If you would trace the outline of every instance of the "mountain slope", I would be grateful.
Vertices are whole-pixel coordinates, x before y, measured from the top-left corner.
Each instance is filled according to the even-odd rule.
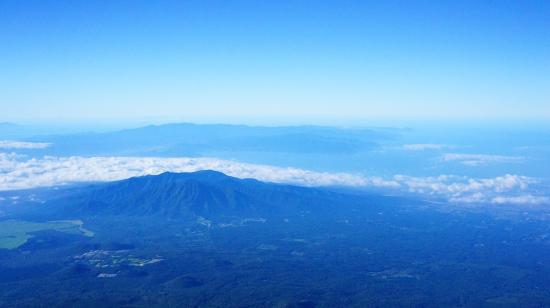
[[[49,202],[50,206],[57,208],[57,213],[79,215],[94,215],[163,216],[171,218],[180,218],[200,216],[212,218],[224,216],[297,214],[302,211],[318,211],[324,214],[339,208],[362,204],[364,201],[357,197],[333,192],[327,190],[259,182],[251,179],[239,179],[214,171],[201,171],[190,173],[165,173],[153,176],[145,176],[99,185],[64,198]]]

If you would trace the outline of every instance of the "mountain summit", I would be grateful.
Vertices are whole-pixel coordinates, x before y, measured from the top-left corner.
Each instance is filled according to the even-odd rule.
[[[166,173],[132,178],[125,180],[93,186],[68,197],[53,202],[58,205],[62,204],[65,212],[92,215],[163,216],[171,218],[181,218],[199,216],[214,218],[224,216],[293,214],[301,211],[320,210],[326,210],[347,204],[357,203],[357,198],[321,189],[266,183],[251,179],[242,179],[231,177],[219,172],[208,170],[189,173]]]

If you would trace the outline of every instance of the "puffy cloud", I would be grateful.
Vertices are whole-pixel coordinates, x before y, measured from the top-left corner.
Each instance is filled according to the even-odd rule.
[[[472,167],[496,163],[515,163],[523,161],[524,159],[523,157],[511,156],[496,155],[476,154],[447,153],[442,155],[441,159],[446,162],[455,161],[467,166],[474,166]]]
[[[534,195],[530,186],[538,184],[537,180],[529,177],[508,174],[499,177],[480,179],[451,175],[442,175],[434,177],[417,177],[398,175],[388,179],[377,177],[370,177],[347,173],[318,172],[295,168],[288,168],[257,164],[252,164],[213,158],[188,158],[184,157],[174,158],[150,157],[58,157],[48,156],[41,158],[32,158],[11,153],[0,153],[0,190],[11,190],[60,185],[81,182],[110,181],[151,174],[159,174],[166,171],[177,172],[189,172],[208,169],[215,170],[240,178],[254,178],[264,181],[294,184],[306,186],[345,186],[381,189],[387,191],[406,192],[431,198],[444,199],[454,203],[533,204],[550,203],[547,197]]]
[[[371,186],[379,188],[395,189],[399,189],[402,186],[398,181],[394,180],[386,180],[380,177],[378,177],[372,176],[374,177],[369,177],[365,178],[365,182],[363,186]]]
[[[403,144],[403,149],[411,151],[415,151],[434,150],[440,150],[446,148],[450,147],[449,146],[442,144],[405,144],[404,146]]]
[[[523,190],[527,189],[528,185],[536,183],[537,181],[528,177],[508,174],[500,177],[481,179],[475,179],[464,177],[449,175],[443,175],[436,177],[413,177],[401,175],[395,176],[395,179],[407,187],[410,192],[449,195],[458,195],[468,193],[473,193],[481,191],[493,191],[497,193],[515,190]]]
[[[48,147],[52,145],[49,143],[27,142],[17,141],[0,140],[0,149],[43,149]]]
[[[450,175],[443,175],[436,177],[413,177],[401,175],[395,176],[395,180],[401,184],[403,188],[411,193],[426,195],[442,198],[454,203],[482,203],[505,204],[535,204],[550,203],[548,198],[544,196],[535,196],[528,193],[533,185],[539,184],[539,181],[533,178],[524,176],[507,174],[506,175],[492,178],[479,179]]]

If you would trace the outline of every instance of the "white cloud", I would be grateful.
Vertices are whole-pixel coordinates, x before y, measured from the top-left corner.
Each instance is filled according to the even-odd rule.
[[[523,161],[524,159],[523,157],[511,156],[496,155],[476,154],[447,153],[442,155],[442,160],[446,162],[456,161],[464,165],[473,167],[495,163],[515,163]]]
[[[496,204],[529,204],[533,205],[546,204],[550,204],[550,198],[543,196],[534,196],[530,194],[525,194],[527,195],[513,196],[512,197],[500,196],[494,197],[491,201],[491,203]]]
[[[18,141],[0,140],[0,149],[43,149],[48,147],[52,145],[49,143],[27,142]]]
[[[254,178],[264,181],[294,184],[306,186],[345,186],[381,189],[415,194],[431,198],[443,199],[457,203],[492,203],[535,204],[550,203],[547,197],[533,195],[531,186],[538,184],[537,180],[529,177],[508,174],[499,177],[480,179],[451,175],[444,175],[433,177],[417,177],[398,175],[388,179],[377,177],[370,177],[347,173],[318,172],[295,168],[288,168],[238,162],[213,158],[194,158],[130,157],[58,157],[48,156],[41,158],[32,158],[11,153],[0,153],[0,191],[62,185],[70,183],[119,180],[141,175],[158,174],[168,171],[175,172],[189,172],[208,169],[215,170],[240,178]]]
[[[550,203],[548,198],[544,196],[535,196],[528,194],[533,185],[539,184],[538,180],[525,176],[506,174],[507,175],[491,178],[479,179],[450,175],[443,175],[435,177],[413,177],[401,175],[394,176],[394,180],[400,184],[402,189],[414,194],[426,195],[445,199],[454,203],[485,203],[502,204],[506,203],[515,204],[535,204]]]
[[[118,180],[136,176],[151,174],[159,174],[166,171],[177,172],[189,172],[207,169],[216,170],[240,178],[255,178],[260,180],[281,183],[289,183],[310,186],[329,186],[333,185],[356,186],[363,186],[367,185],[367,180],[361,176],[345,173],[336,173],[316,172],[294,168],[286,168],[254,164],[250,164],[212,158],[177,158],[143,157],[57,157],[48,156],[40,159],[27,159],[22,155],[0,153],[0,190],[26,189],[35,187],[60,185],[77,182],[110,181]]]
[[[434,150],[440,150],[446,148],[450,147],[449,146],[442,144],[405,144],[404,146],[403,144],[403,149],[411,151],[415,151]]]

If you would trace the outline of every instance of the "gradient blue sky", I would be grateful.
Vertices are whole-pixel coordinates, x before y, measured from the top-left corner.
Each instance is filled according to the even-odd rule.
[[[165,120],[234,122],[264,119],[293,119],[307,123],[330,119],[526,119],[550,119],[550,1],[173,1],[36,1],[2,0],[0,4],[0,121],[24,122],[153,121]]]

